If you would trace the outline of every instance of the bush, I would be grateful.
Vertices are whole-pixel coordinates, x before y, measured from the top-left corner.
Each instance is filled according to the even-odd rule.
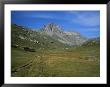
[[[24,50],[27,51],[32,52],[36,52],[35,49],[30,48],[28,47],[24,47]]]
[[[18,48],[18,45],[13,45],[12,43],[11,47],[16,48]]]

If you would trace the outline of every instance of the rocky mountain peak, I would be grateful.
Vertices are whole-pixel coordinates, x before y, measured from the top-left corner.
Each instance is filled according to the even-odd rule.
[[[54,23],[49,23],[45,25],[44,24],[43,30],[47,32],[62,32],[62,28],[58,25]]]
[[[37,39],[40,38],[41,40],[45,37],[47,41],[49,37],[50,39],[51,37],[51,39],[58,42],[59,43],[71,46],[74,45],[80,45],[84,43],[84,42],[88,40],[84,37],[78,32],[71,32],[63,31],[61,27],[58,25],[54,23],[49,23],[45,25],[44,25],[42,29],[41,28],[41,32],[40,30],[39,32],[28,29],[25,29],[25,28],[21,26],[14,25],[12,26],[15,30],[16,28],[19,29],[20,28],[22,32],[26,32],[26,34],[22,34],[17,38],[20,38],[22,40],[28,40],[28,38],[30,42],[32,42],[41,41]],[[44,39],[43,41],[45,41]],[[48,40],[47,42],[49,42]],[[36,39],[33,39],[34,38]]]

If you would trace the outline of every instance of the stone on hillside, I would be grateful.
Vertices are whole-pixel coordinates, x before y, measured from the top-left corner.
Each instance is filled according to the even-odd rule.
[[[36,52],[35,49],[34,49],[27,47],[23,47],[25,51],[34,52]]]

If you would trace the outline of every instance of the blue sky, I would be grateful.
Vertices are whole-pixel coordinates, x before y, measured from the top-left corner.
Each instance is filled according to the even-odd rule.
[[[53,22],[53,23],[57,24],[62,27],[64,31],[75,31],[81,33],[81,35],[86,36],[84,37],[92,38],[99,37],[100,35],[100,11],[12,11],[11,14],[11,23],[12,23],[24,26],[30,28],[34,29],[38,29],[43,27],[43,25]]]

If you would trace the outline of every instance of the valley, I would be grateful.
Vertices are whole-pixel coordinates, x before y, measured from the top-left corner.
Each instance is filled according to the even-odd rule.
[[[60,31],[60,29],[53,24],[50,24],[44,27],[43,30],[39,31],[35,31],[23,28],[22,26],[14,25],[12,25],[11,48],[11,76],[14,77],[99,77],[100,75],[100,42],[99,38],[97,39],[87,40],[89,39],[85,38],[78,33],[73,32],[68,33],[68,34],[62,31]],[[26,50],[23,48],[27,48]]]

